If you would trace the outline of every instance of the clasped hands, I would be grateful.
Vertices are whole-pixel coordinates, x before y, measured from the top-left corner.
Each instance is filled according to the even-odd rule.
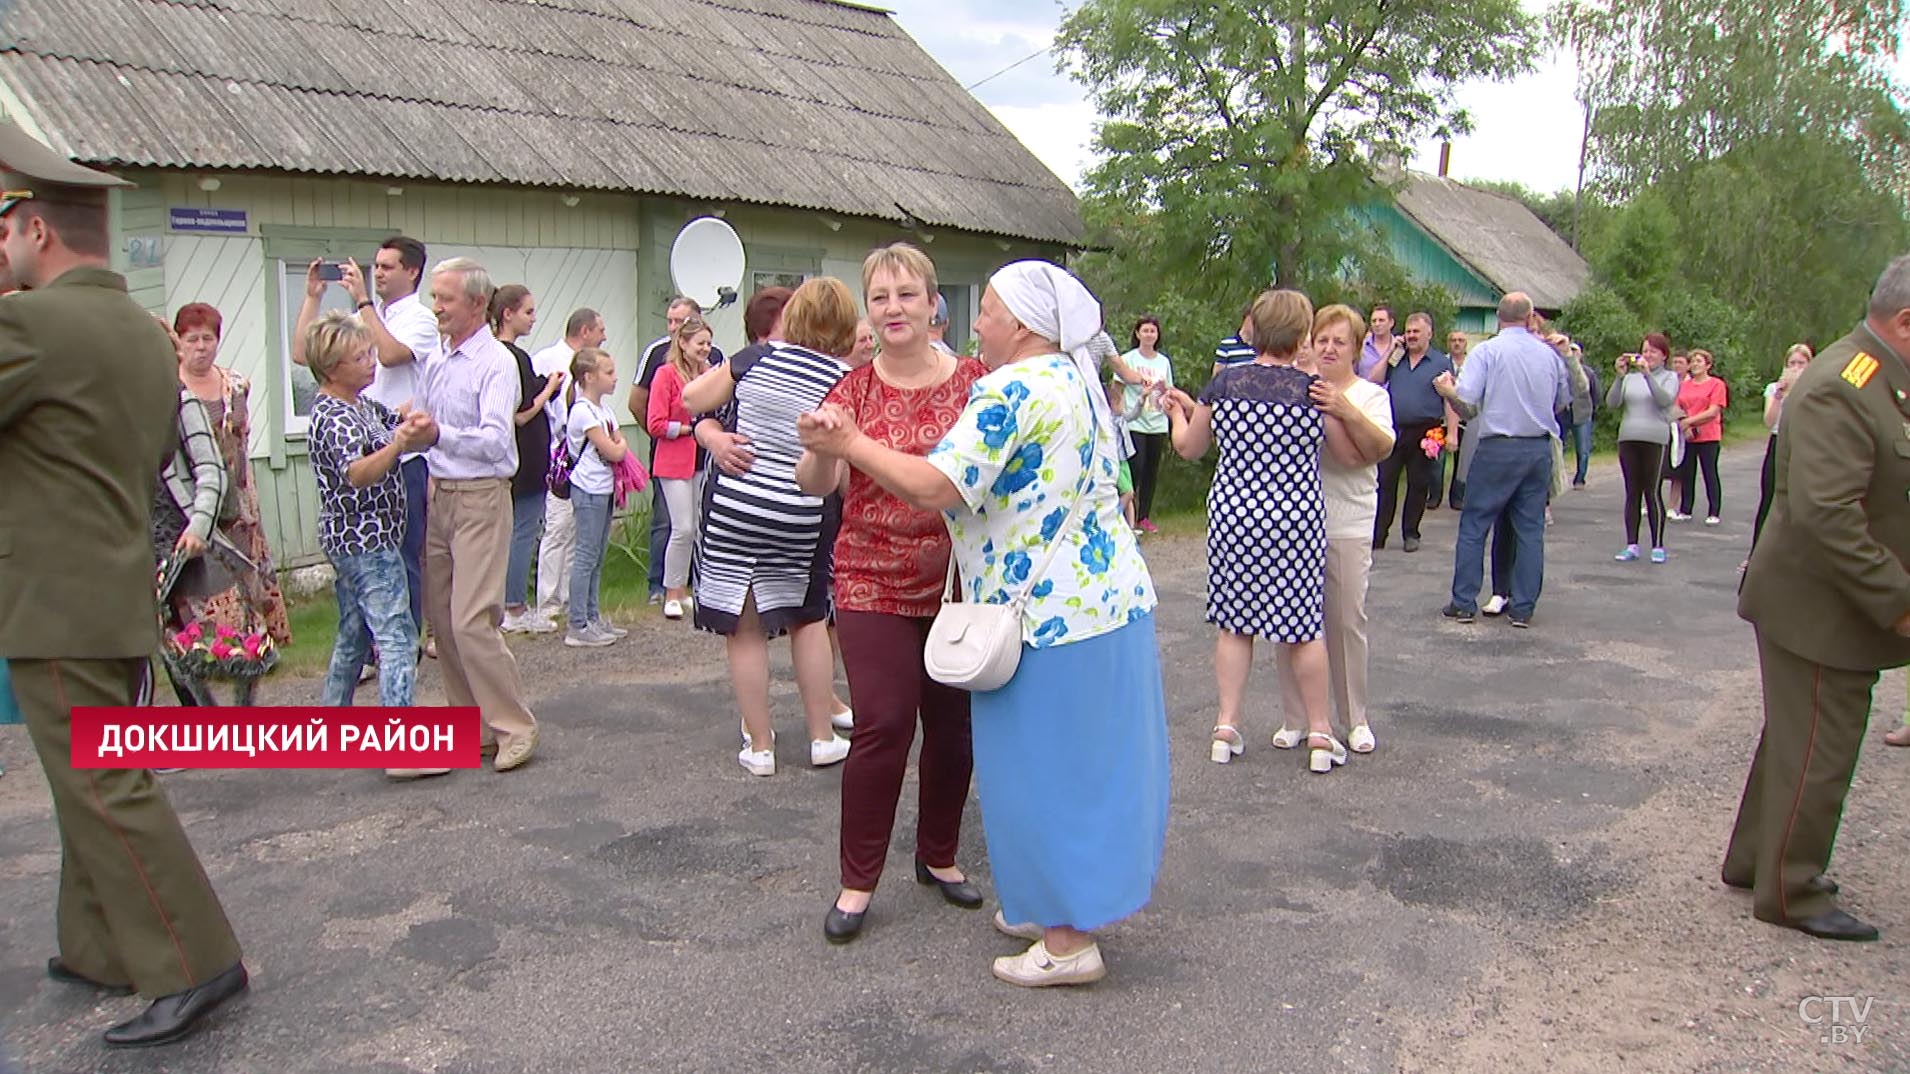
[[[427,412],[413,409],[409,404],[399,406],[396,412],[401,420],[392,433],[391,442],[401,454],[422,450],[436,444],[439,433],[437,423]]]
[[[800,415],[797,420],[797,430],[800,443],[806,449],[818,455],[844,459],[862,434],[853,417],[847,409],[837,404],[827,403],[815,410]]]

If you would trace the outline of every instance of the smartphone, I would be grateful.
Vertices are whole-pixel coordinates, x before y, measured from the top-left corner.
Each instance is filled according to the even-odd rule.
[[[321,262],[319,266],[319,278],[324,281],[340,281],[342,277],[342,264],[335,262]]]

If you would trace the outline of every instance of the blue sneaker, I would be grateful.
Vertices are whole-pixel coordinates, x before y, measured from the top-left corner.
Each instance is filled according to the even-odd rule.
[[[1662,564],[1666,562],[1668,557],[1665,549],[1661,548],[1653,548],[1650,554],[1650,561],[1655,564]]]
[[[1614,560],[1621,562],[1630,562],[1638,560],[1640,557],[1638,548],[1634,545],[1628,546],[1619,553],[1615,555]]]

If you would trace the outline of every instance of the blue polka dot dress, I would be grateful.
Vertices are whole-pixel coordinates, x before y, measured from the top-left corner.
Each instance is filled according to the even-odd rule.
[[[1326,544],[1320,456],[1324,443],[1324,418],[1307,394],[1314,377],[1295,368],[1250,363],[1223,369],[1202,392],[1199,402],[1213,408],[1213,428],[1220,455],[1209,497],[1207,620],[1225,630],[1284,643],[1306,642],[1322,637]]]

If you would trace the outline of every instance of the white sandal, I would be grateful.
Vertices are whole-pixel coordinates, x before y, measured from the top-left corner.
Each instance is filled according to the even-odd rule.
[[[1376,748],[1376,739],[1369,726],[1365,724],[1361,724],[1352,728],[1348,740],[1348,746],[1354,753],[1371,754]]]
[[[1244,751],[1244,742],[1237,728],[1225,724],[1214,727],[1210,754],[1212,761],[1219,764],[1228,764],[1233,757],[1241,755]]]
[[[1345,765],[1347,761],[1346,748],[1329,732],[1316,732],[1308,734],[1309,754],[1309,769],[1315,773],[1328,773],[1337,765]],[[1328,744],[1324,747],[1313,744],[1323,739]]]
[[[1296,748],[1306,737],[1306,732],[1282,726],[1275,734],[1272,739],[1272,744],[1275,748],[1285,750]]]

